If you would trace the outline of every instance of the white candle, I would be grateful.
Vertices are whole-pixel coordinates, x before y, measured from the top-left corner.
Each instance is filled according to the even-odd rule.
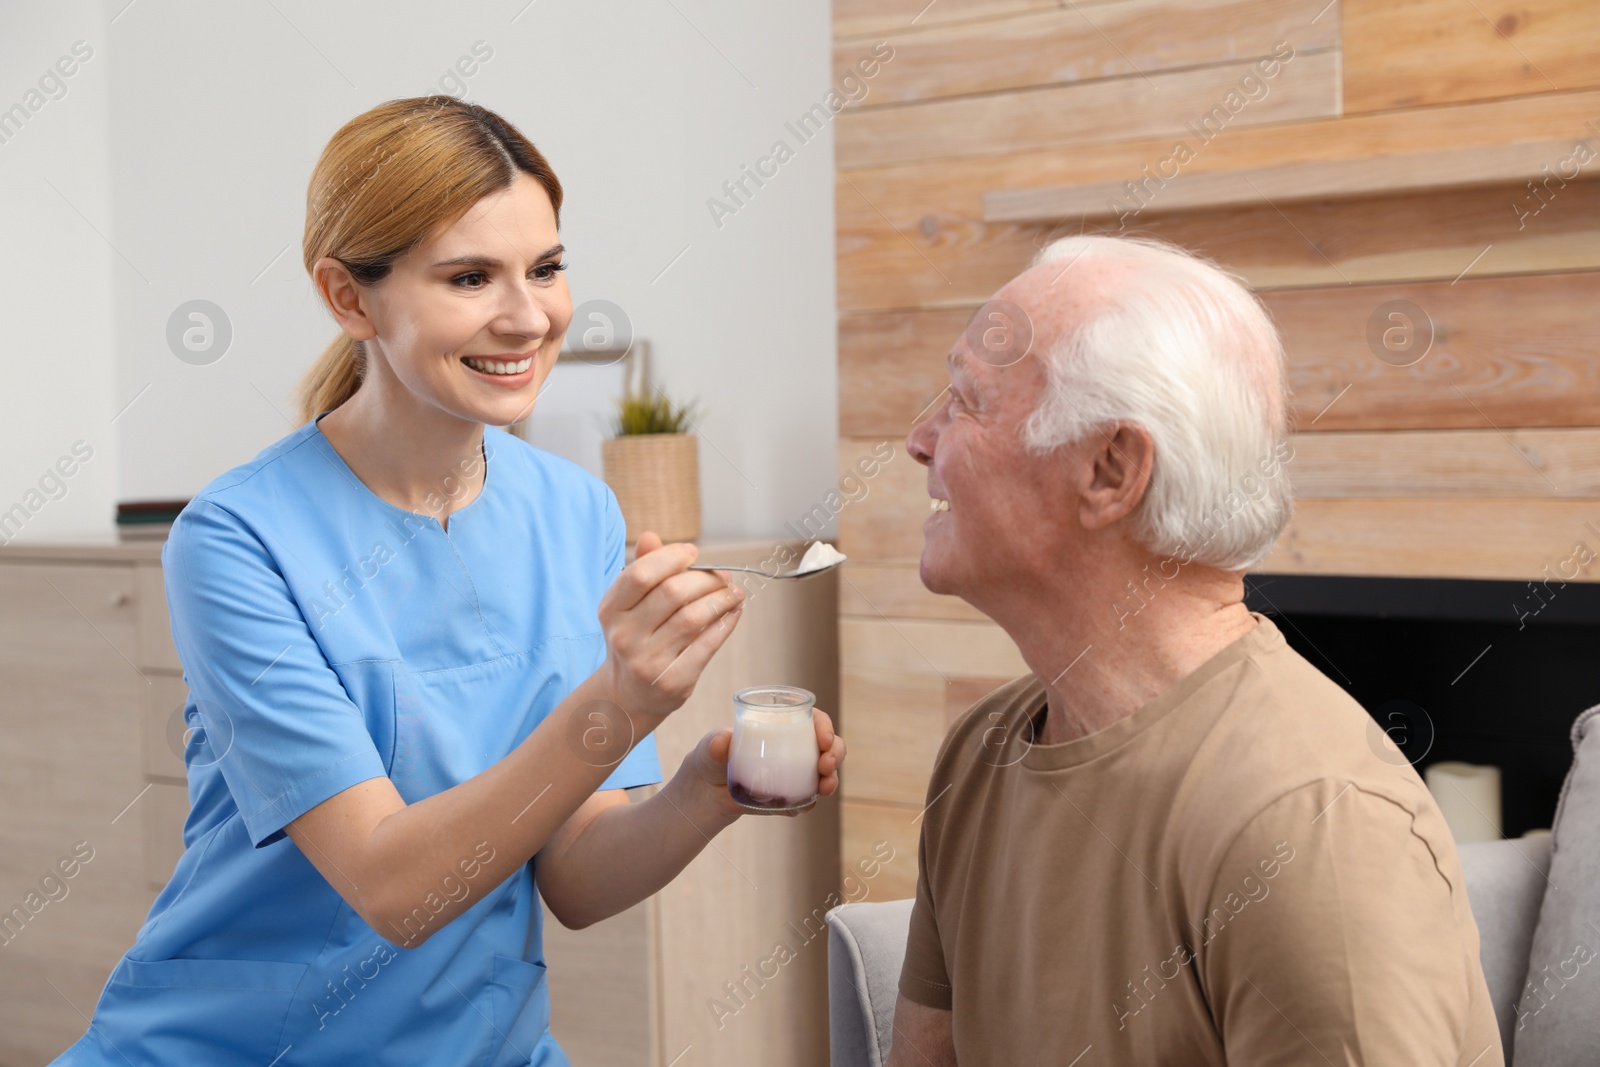
[[[1499,840],[1501,836],[1501,798],[1500,773],[1498,767],[1477,765],[1453,761],[1444,761],[1430,765],[1425,772],[1426,784],[1436,801],[1456,841],[1461,843]]]
[[[816,799],[819,782],[818,761],[820,754],[810,708],[797,709],[763,709],[741,708],[736,716],[729,767],[729,789],[735,800],[748,807],[782,810],[804,807]]]

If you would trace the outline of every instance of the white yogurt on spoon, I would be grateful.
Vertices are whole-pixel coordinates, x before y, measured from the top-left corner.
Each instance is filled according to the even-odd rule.
[[[826,542],[816,541],[809,546],[795,570],[790,574],[797,575],[827,568],[837,563],[845,561],[848,557]]]

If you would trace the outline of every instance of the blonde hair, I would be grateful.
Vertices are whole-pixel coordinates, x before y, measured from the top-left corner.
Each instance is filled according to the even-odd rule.
[[[395,261],[455,220],[481,198],[512,185],[519,170],[538,180],[548,194],[558,223],[563,189],[546,159],[528,139],[493,111],[443,95],[390,100],[352,119],[334,134],[320,156],[308,186],[302,261],[309,274],[323,256],[340,260],[360,285],[373,286],[388,275]],[[297,392],[302,424],[338,407],[355,394],[365,376],[365,346],[341,332],[304,376]]]

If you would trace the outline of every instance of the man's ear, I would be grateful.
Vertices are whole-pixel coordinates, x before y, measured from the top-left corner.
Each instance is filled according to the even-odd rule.
[[[346,266],[335,258],[325,256],[317,261],[312,270],[313,280],[327,307],[344,332],[354,340],[363,341],[376,337],[377,331],[367,312],[367,291],[358,284]]]
[[[1085,438],[1080,496],[1080,520],[1085,529],[1099,529],[1109,526],[1130,514],[1138,507],[1148,487],[1154,460],[1153,440],[1147,430],[1135,424],[1115,423],[1098,428]]]

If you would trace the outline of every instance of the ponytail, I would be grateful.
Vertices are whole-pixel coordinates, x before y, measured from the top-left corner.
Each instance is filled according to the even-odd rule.
[[[365,368],[365,357],[360,344],[342,332],[325,350],[301,381],[297,393],[299,401],[301,423],[310,422],[322,413],[337,408],[354,395],[363,380]]]

